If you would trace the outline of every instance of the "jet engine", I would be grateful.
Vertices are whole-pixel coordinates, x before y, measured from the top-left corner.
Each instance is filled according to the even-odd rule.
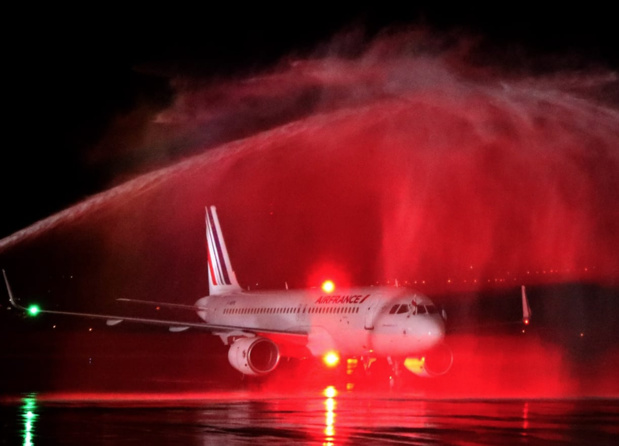
[[[404,362],[405,367],[411,372],[419,376],[426,377],[434,377],[443,375],[449,371],[453,363],[453,354],[451,350],[446,344],[443,343],[429,351],[421,357],[414,357],[406,358]]]
[[[270,340],[262,337],[255,337],[251,338],[241,338],[235,341],[231,346],[228,353],[228,358],[231,365],[237,370],[246,375],[253,376],[257,376],[264,375],[274,370],[278,364],[280,359],[280,355],[279,350],[276,344]]]

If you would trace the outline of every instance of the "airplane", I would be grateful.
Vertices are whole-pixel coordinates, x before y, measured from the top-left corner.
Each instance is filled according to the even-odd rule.
[[[215,206],[206,207],[207,264],[209,283],[209,295],[201,298],[191,305],[122,298],[118,301],[195,311],[202,322],[188,322],[40,309],[38,306],[24,307],[17,303],[4,270],[3,274],[10,302],[14,308],[34,314],[43,313],[105,319],[110,327],[125,321],[166,326],[174,333],[192,328],[206,330],[219,337],[228,348],[228,357],[230,365],[245,376],[264,376],[274,371],[282,358],[322,358],[326,365],[334,366],[343,358],[355,360],[367,369],[376,359],[387,359],[395,375],[399,375],[403,366],[416,375],[428,377],[446,374],[453,362],[453,354],[445,342],[445,314],[426,296],[408,288],[379,286],[351,288],[338,290],[332,282],[326,282],[324,287],[298,290],[246,291],[240,287],[232,267]],[[523,285],[522,292],[523,324],[528,324],[531,314]]]

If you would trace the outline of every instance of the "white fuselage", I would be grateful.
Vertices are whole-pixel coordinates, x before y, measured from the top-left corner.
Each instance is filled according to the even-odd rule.
[[[328,293],[318,289],[292,291],[244,292],[203,297],[195,303],[200,309],[197,314],[208,324],[227,326],[244,327],[252,332],[279,331],[306,333],[307,337],[304,347],[314,356],[321,356],[333,350],[344,356],[405,357],[420,354],[440,343],[444,337],[444,322],[438,310],[427,297],[405,288],[368,287],[339,290]],[[244,334],[241,329],[239,336]]]

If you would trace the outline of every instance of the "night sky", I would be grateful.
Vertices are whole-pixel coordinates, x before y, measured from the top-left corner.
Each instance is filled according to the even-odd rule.
[[[176,7],[66,9],[54,7],[18,12],[14,17],[19,29],[8,44],[4,59],[9,89],[7,143],[0,155],[0,188],[3,192],[3,217],[0,222],[0,237],[6,236],[128,178],[171,162],[206,146],[177,143],[156,153],[134,148],[140,143],[140,133],[150,119],[173,102],[175,93],[169,81],[182,77],[216,80],[250,76],[269,69],[280,61],[327,53],[335,34],[349,34],[348,40],[363,42],[391,27],[422,26],[438,34],[448,32],[456,38],[482,39],[483,57],[517,70],[552,70],[559,66],[577,70],[590,66],[618,67],[618,36],[613,13],[606,7],[562,7],[558,10],[539,9],[515,4],[477,7],[469,5],[437,6],[417,2],[406,6],[385,5],[347,10],[320,5],[239,8],[219,5],[214,10]],[[616,98],[616,90],[605,93]]]
[[[609,377],[598,367],[599,387],[582,384],[589,366],[616,361],[619,210],[618,35],[612,11],[599,7],[538,11],[516,4],[489,7],[387,6],[341,11],[318,5],[244,9],[192,10],[179,8],[145,9],[37,10],[14,16],[21,31],[13,37],[4,64],[9,74],[8,142],[0,153],[0,188],[3,200],[0,224],[0,267],[6,268],[16,295],[57,308],[115,311],[114,298],[127,297],[189,303],[206,293],[203,206],[216,204],[241,286],[254,288],[313,287],[328,274],[343,284],[370,285],[400,279],[439,299],[461,320],[476,322],[475,311],[485,319],[518,317],[519,284],[531,285],[532,308],[544,329],[530,343],[534,365],[548,368],[548,382],[568,375],[571,389],[609,389]],[[97,348],[81,339],[90,322],[77,322],[27,355],[18,353],[19,343],[4,351],[7,358],[29,370],[52,363],[53,374],[40,387],[88,386],[105,375],[110,383],[127,378],[122,374],[106,376],[137,349],[145,353],[133,365],[149,369],[161,358],[150,340],[183,363],[195,362],[194,352],[180,353],[179,342],[213,352],[214,373],[226,370],[225,349],[215,337],[168,338],[150,329],[98,334]],[[488,369],[474,361],[454,380],[453,388],[474,378],[481,388],[485,370],[497,374],[496,388],[513,378],[506,370],[526,359],[523,354],[503,356]],[[32,348],[58,319],[23,324],[0,303],[6,331],[27,334],[23,343]],[[87,364],[92,351],[109,361],[93,375]],[[511,342],[497,337],[481,355],[487,358]],[[476,342],[464,337],[455,344],[465,352],[476,351]],[[201,371],[187,377],[190,383],[202,378],[209,363],[203,357]],[[73,384],[63,371],[77,371]],[[128,343],[115,351],[125,333]]]

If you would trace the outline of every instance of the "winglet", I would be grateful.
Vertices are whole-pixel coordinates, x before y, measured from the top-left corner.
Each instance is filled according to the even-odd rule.
[[[209,276],[209,295],[218,295],[241,291],[235,275],[232,269],[226,245],[223,237],[215,206],[206,207],[206,227],[207,249]]]
[[[9,300],[12,306],[18,309],[26,311],[27,309],[18,304],[17,303],[12,293],[8,279],[6,273],[4,269],[2,269],[2,271],[9,298]]]
[[[524,285],[521,286],[522,304],[523,318],[522,320],[525,325],[529,325],[531,317],[532,313],[530,308],[529,305],[526,293],[526,289]]]

